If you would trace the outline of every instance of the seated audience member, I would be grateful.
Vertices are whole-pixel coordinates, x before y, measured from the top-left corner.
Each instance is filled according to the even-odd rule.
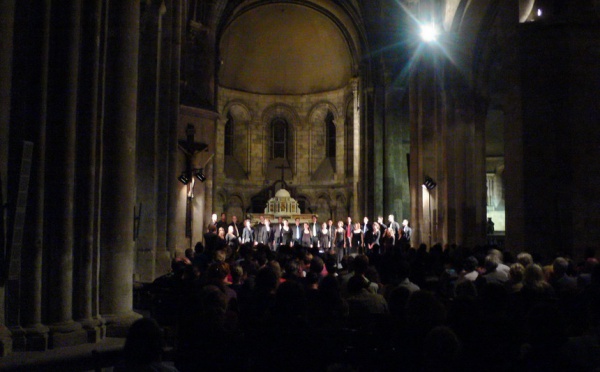
[[[330,328],[341,329],[349,313],[349,309],[347,301],[342,297],[340,284],[336,277],[330,274],[323,278],[318,288],[317,295],[310,304],[311,308],[309,319],[315,327]]]
[[[486,284],[493,283],[503,284],[508,281],[508,274],[504,271],[499,271],[498,268],[501,262],[497,255],[488,255],[485,259],[484,267],[486,272],[482,276]]]
[[[521,306],[521,311],[525,314],[535,305],[539,303],[543,303],[555,300],[555,292],[550,284],[545,279],[542,267],[536,264],[530,264],[525,270],[523,283],[523,287],[519,293],[519,303]]]
[[[561,257],[557,257],[553,263],[553,274],[551,278],[550,283],[554,289],[557,294],[573,293],[577,288],[577,279],[568,275],[567,273],[569,266],[569,264],[567,260]]]
[[[235,370],[235,364],[239,363],[242,354],[231,353],[230,348],[234,350],[240,347],[239,342],[239,335],[237,331],[237,318],[234,313],[228,311],[228,299],[226,294],[217,286],[209,284],[186,297],[179,316],[177,332],[178,342],[175,358],[175,366],[182,371],[220,371]]]
[[[398,287],[402,287],[407,289],[411,293],[415,292],[420,290],[419,286],[411,282],[409,278],[410,270],[410,266],[408,262],[403,261],[398,264],[398,274],[400,282],[399,281]]]
[[[451,328],[444,326],[438,326],[429,331],[424,341],[423,352],[423,362],[421,363],[424,371],[454,371],[463,370],[460,366],[462,346],[458,337]]]
[[[388,309],[387,302],[382,295],[369,291],[369,282],[361,275],[354,275],[348,282],[348,296],[346,300],[348,302],[349,310],[349,316],[353,318],[359,318],[374,314],[384,314],[388,313]]]
[[[582,271],[577,279],[577,285],[579,290],[583,290],[587,288],[591,283],[592,272],[597,265],[598,267],[598,259],[591,257],[593,258],[587,258],[584,264]]]
[[[129,329],[123,351],[123,361],[114,367],[115,372],[145,371],[162,372],[178,372],[177,368],[168,365],[162,362],[164,342],[162,330],[156,321],[150,318],[143,318],[134,322]]]
[[[366,273],[369,267],[369,257],[363,254],[355,257],[353,261],[352,268],[353,266],[353,271],[352,275],[348,275],[348,280],[353,276],[358,276],[362,277],[367,284],[368,282],[367,289],[373,293],[378,293],[379,289],[379,284],[370,281],[365,277],[365,273]],[[344,289],[348,290],[348,288],[341,287],[344,292]],[[343,277],[342,282],[342,286],[345,281]]]
[[[478,260],[474,256],[470,256],[465,259],[463,265],[463,269],[459,275],[459,277],[457,281],[457,285],[465,281],[475,282],[479,275],[477,268],[479,264]]]
[[[214,262],[208,269],[206,275],[206,284],[215,286],[221,290],[226,296],[228,305],[228,310],[237,311],[237,292],[230,288],[231,283],[229,280],[231,279],[230,272],[230,267],[228,263],[224,262]]]
[[[510,270],[509,266],[505,265],[504,262],[504,257],[502,253],[497,249],[491,249],[487,254],[496,257],[497,259],[498,265],[497,263],[496,271],[504,273],[508,279],[509,272]]]
[[[533,264],[533,258],[531,254],[526,252],[522,252],[517,255],[517,262],[521,264],[522,266],[526,268],[530,265]]]
[[[518,292],[522,289],[525,269],[521,263],[515,263],[510,266],[509,279],[506,283],[506,286],[509,293],[510,294]]]

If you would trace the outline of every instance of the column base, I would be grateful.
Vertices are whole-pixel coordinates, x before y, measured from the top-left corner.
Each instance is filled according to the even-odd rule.
[[[9,354],[13,351],[13,343],[12,334],[10,330],[3,325],[0,325],[0,357],[3,357]]]
[[[82,328],[81,324],[71,320],[63,323],[56,323],[48,325],[50,332],[49,331],[48,347],[51,349],[78,345],[87,343],[87,332]]]
[[[26,351],[44,351],[48,349],[49,328],[41,323],[24,327],[26,342]]]
[[[12,351],[26,351],[26,340],[25,333],[24,329],[20,326],[8,326],[7,332],[11,335]]]
[[[106,337],[126,337],[129,329],[132,324],[143,316],[132,311],[123,314],[113,315],[102,315],[106,322]]]
[[[84,330],[87,334],[87,343],[96,343],[100,341],[106,337],[106,327],[104,319],[100,318],[93,318],[87,319],[77,321],[82,325]]]

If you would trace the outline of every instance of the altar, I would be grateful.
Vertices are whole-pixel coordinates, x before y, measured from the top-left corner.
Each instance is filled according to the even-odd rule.
[[[303,214],[299,207],[298,203],[287,190],[282,188],[278,190],[273,198],[269,199],[263,214],[247,214],[253,224],[258,223],[260,216],[263,216],[270,219],[271,223],[275,223],[278,219],[280,217],[289,221],[290,225],[294,224],[297,217],[301,223],[307,222],[308,223],[312,222],[312,218],[313,214]]]

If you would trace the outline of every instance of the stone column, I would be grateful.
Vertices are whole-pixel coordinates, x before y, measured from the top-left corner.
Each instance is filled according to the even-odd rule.
[[[52,6],[51,14],[48,103],[47,160],[47,193],[44,199],[48,208],[46,215],[51,217],[46,219],[45,236],[49,236],[50,252],[48,291],[49,295],[48,314],[48,323],[50,330],[49,347],[69,346],[86,342],[87,340],[80,324],[73,321],[73,282],[74,224],[76,140],[77,101],[80,43],[81,1],[72,0]]]
[[[140,63],[139,80],[139,111],[137,147],[138,151],[137,174],[136,181],[137,191],[136,216],[137,220],[136,243],[136,280],[144,282],[151,282],[155,277],[157,245],[157,213],[159,177],[157,170],[159,161],[158,144],[160,140],[158,130],[159,120],[159,104],[161,55],[160,50],[161,44],[162,16],[165,10],[164,5],[155,3],[146,5],[145,13],[142,17],[143,22],[140,26],[140,59],[146,63]]]
[[[103,336],[103,322],[94,309],[94,301],[97,296],[97,287],[93,285],[95,278],[94,265],[97,261],[96,201],[98,197],[97,182],[97,149],[98,115],[99,68],[100,58],[100,39],[102,19],[102,0],[85,1],[82,35],[82,61],[79,85],[86,88],[80,90],[78,107],[79,127],[77,143],[79,159],[77,173],[82,175],[78,180],[77,186],[78,214],[78,220],[82,221],[81,228],[76,230],[77,250],[75,256],[77,264],[75,287],[77,295],[74,310],[76,320],[82,324],[87,334],[89,343],[97,341]]]
[[[133,295],[133,271],[134,261],[133,216],[136,195],[134,185],[136,166],[136,125],[140,2],[135,0],[111,1],[108,16],[108,26],[105,105],[105,119],[103,128],[101,210],[100,312],[106,321],[108,336],[125,336],[128,327],[140,316],[132,311]]]
[[[26,350],[45,350],[48,346],[48,327],[42,324],[42,284],[44,241],[45,182],[44,177],[32,177],[30,186],[31,204],[31,212],[28,217],[30,233],[25,234],[24,251],[28,258],[23,261],[22,289],[21,294],[21,322],[23,326],[26,338],[25,346]],[[51,0],[45,0],[41,6],[40,12],[41,36],[40,53],[39,76],[39,91],[35,92],[32,102],[37,108],[38,115],[34,132],[34,154],[32,174],[46,174],[46,127],[47,121],[48,85],[50,18]]]
[[[167,184],[169,189],[168,196],[169,200],[167,228],[167,246],[169,253],[173,256],[176,252],[178,236],[183,236],[184,234],[178,233],[186,227],[177,225],[178,217],[178,206],[183,193],[179,192],[181,188],[181,183],[177,180],[180,160],[179,156],[178,141],[179,108],[180,104],[180,76],[182,33],[182,0],[173,0],[171,13],[172,21],[170,58],[171,64],[171,70],[169,71],[170,83],[169,110],[169,119],[168,123],[163,123],[169,127],[169,167]]]
[[[411,124],[410,141],[410,175],[411,215],[413,234],[411,240],[413,246],[417,246],[421,243],[429,244],[431,240],[431,224],[429,210],[429,195],[421,188],[425,176],[435,177],[435,156],[433,152],[433,134],[436,117],[435,96],[433,95],[435,82],[432,67],[424,63],[409,76],[410,102],[410,120]]]
[[[169,169],[170,164],[169,153],[171,149],[170,129],[171,105],[170,97],[171,91],[171,62],[170,57],[172,45],[171,41],[173,31],[172,6],[166,6],[162,0],[159,12],[159,34],[157,38],[157,60],[158,65],[156,108],[157,121],[156,166],[157,177],[156,226],[156,256],[154,276],[158,276],[168,273],[170,269],[170,255],[168,250],[169,222],[168,210],[171,203],[170,196],[172,188],[172,178]]]
[[[504,133],[504,164],[506,164],[504,176],[505,202],[505,229],[506,235],[505,248],[515,252],[519,252],[527,248],[526,215],[525,198],[526,200],[524,157],[524,127],[522,89],[522,82],[520,74],[521,68],[521,56],[518,50],[519,46],[513,44],[506,56],[506,62],[502,69],[506,72],[507,87],[511,87],[506,95],[503,104],[505,108]],[[506,29],[506,40],[515,40],[516,36],[520,38],[518,25],[514,24]],[[503,3],[502,10],[510,14],[512,9],[508,3]]]
[[[0,83],[0,116],[0,230],[0,244],[3,244],[5,239],[3,227],[4,221],[4,210],[2,206],[6,203],[7,188],[8,144],[10,119],[11,95],[12,62],[13,50],[13,35],[15,8],[15,4],[16,0],[9,0],[5,1],[0,1],[0,51]],[[5,325],[5,304],[4,300],[5,296],[5,291],[4,286],[0,286],[0,357],[4,356],[12,351],[12,344],[11,333]]]
[[[359,206],[362,199],[362,193],[360,192],[360,188],[361,164],[361,158],[362,152],[359,151],[361,142],[360,119],[359,107],[360,103],[359,86],[359,79],[353,79],[351,83],[353,91],[353,116],[354,120],[353,127],[353,183],[353,203],[351,207],[351,216],[359,216],[360,214]]]

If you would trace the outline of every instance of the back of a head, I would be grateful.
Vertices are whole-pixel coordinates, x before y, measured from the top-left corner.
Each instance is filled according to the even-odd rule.
[[[286,317],[292,317],[305,316],[306,308],[306,297],[304,287],[299,283],[295,281],[286,281],[279,286],[276,293],[276,304],[278,315]]]
[[[279,279],[274,271],[271,267],[266,266],[260,269],[256,277],[255,284],[255,290],[261,292],[270,292],[276,289],[278,284]]]
[[[525,268],[524,279],[524,285],[530,287],[537,287],[541,286],[544,281],[544,276],[542,268],[536,264],[531,264]]]
[[[320,257],[316,256],[312,258],[310,265],[310,272],[320,275],[324,268],[324,264],[323,260]]]
[[[472,256],[470,256],[466,258],[463,265],[465,271],[467,272],[471,272],[475,270],[479,264],[479,263],[476,257]]]
[[[562,257],[557,257],[553,262],[553,271],[556,276],[559,277],[563,276],[567,272],[568,268],[568,261]]]
[[[185,257],[192,261],[194,260],[195,253],[194,249],[190,248],[187,248],[184,253]]]
[[[354,265],[354,272],[357,274],[363,275],[366,271],[368,267],[369,263],[369,259],[366,255],[362,254],[355,257],[353,267]]]
[[[349,271],[353,271],[354,267],[354,256],[348,255],[344,255],[344,256],[341,261],[342,268],[345,270]]]
[[[425,338],[423,350],[426,360],[431,370],[452,370],[452,366],[460,357],[462,347],[458,337],[452,329],[446,326],[437,326],[430,331]]]
[[[341,291],[340,284],[337,278],[333,275],[326,275],[322,280],[319,286],[319,292],[323,293],[327,297],[333,298],[337,298],[341,296]]]
[[[410,273],[410,265],[407,261],[403,260],[397,263],[397,274],[399,281],[402,281],[409,277]]]
[[[232,280],[234,284],[239,283],[244,273],[243,268],[241,265],[235,264],[237,265],[235,265],[231,267],[231,272]]]
[[[591,271],[591,284],[595,286],[600,287],[600,264],[598,264],[594,266]]]
[[[494,255],[490,255],[486,256],[484,265],[486,270],[486,272],[494,272],[500,263],[500,261],[498,257]]]
[[[212,285],[204,285],[199,292],[199,299],[201,306],[201,313],[197,314],[202,320],[207,322],[222,321],[227,309],[228,303],[227,297],[223,291],[219,287]]]
[[[404,311],[406,307],[409,298],[411,294],[410,290],[407,287],[401,286],[394,288],[391,292],[389,296],[388,301],[389,310],[392,315],[400,316],[404,316]]]
[[[583,272],[586,273],[592,273],[594,267],[598,265],[598,261],[596,258],[592,257],[590,258],[588,258],[585,260]]]
[[[522,252],[517,255],[517,262],[521,263],[524,267],[528,267],[529,265],[533,264],[533,260],[532,255],[526,252]]]
[[[509,272],[510,278],[513,282],[518,283],[522,282],[524,278],[525,268],[523,265],[517,262],[510,265],[510,270]]]
[[[407,318],[407,322],[413,326],[418,328],[422,331],[428,331],[435,326],[442,325],[446,318],[446,310],[443,304],[430,292],[421,290],[413,292],[409,298],[406,309]]]
[[[124,348],[123,353],[126,360],[138,363],[149,363],[159,361],[163,350],[163,336],[162,331],[156,320],[149,318],[143,318],[134,322],[129,329]]]
[[[367,288],[368,284],[368,282],[360,275],[353,275],[349,280],[347,284],[347,288],[348,292],[350,295],[359,294],[362,290]]]
[[[210,280],[224,280],[230,273],[230,268],[228,263],[219,261],[214,263],[208,268],[207,274],[207,278]]]
[[[282,276],[282,271],[281,266],[279,262],[275,260],[272,260],[267,263],[267,266],[271,267],[275,273],[278,279],[280,279]]]
[[[494,256],[498,258],[499,263],[502,263],[503,261],[503,255],[501,251],[497,249],[493,248],[495,249],[490,249],[487,254],[489,255],[487,256]]]
[[[470,280],[464,280],[456,285],[456,297],[468,297],[475,298],[479,295],[478,294],[477,288],[474,282]]]

